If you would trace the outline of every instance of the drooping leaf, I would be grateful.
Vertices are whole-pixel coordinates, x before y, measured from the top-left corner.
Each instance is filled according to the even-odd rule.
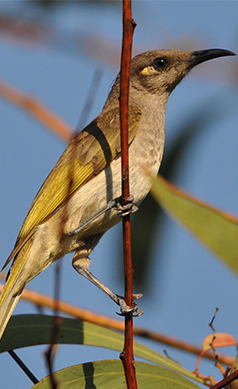
[[[177,222],[195,235],[205,246],[211,250],[224,261],[224,263],[237,273],[238,271],[238,262],[237,258],[238,246],[238,220],[233,217],[189,196],[169,183],[160,176],[157,176],[151,192],[154,197],[165,211]]]

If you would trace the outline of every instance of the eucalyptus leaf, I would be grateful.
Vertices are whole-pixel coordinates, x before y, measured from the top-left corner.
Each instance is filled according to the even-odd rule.
[[[1,340],[0,345],[0,353],[21,348],[52,343],[52,333],[54,322],[54,317],[52,316],[37,314],[28,314],[26,315],[16,315],[12,316]],[[86,345],[111,349],[121,352],[124,346],[124,337],[122,334],[100,326],[74,319],[60,317],[60,325],[57,331],[56,344],[77,344]],[[174,361],[146,346],[136,341],[133,342],[135,356],[168,368],[195,380],[202,383],[192,372],[184,368]]]
[[[67,389],[65,388],[76,389],[84,388],[91,389],[123,389],[127,389],[123,367],[121,361],[116,360],[92,362],[66,368],[54,373],[54,377],[57,382],[57,389]],[[140,362],[136,362],[136,373],[137,383],[139,388],[153,389],[157,388],[164,389],[170,389],[174,388],[179,389],[197,389],[199,387],[185,378],[167,369],[162,368],[158,366]],[[34,386],[34,389],[51,389],[51,381],[49,377],[44,377],[39,383]]]
[[[181,225],[194,234],[204,245],[215,253],[227,265],[234,271],[238,273],[238,220],[235,218],[209,205],[197,200],[170,184],[163,178],[159,175],[154,182],[151,192],[154,197],[165,211],[180,225]]]

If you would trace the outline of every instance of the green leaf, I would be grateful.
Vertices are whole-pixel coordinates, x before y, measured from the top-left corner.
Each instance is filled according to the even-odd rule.
[[[54,373],[54,377],[57,382],[57,389],[67,389],[65,388],[76,389],[84,388],[91,389],[113,389],[126,389],[125,377],[123,367],[121,361],[117,360],[112,360],[108,361],[102,361],[86,363],[81,365],[72,366]],[[136,362],[136,371],[137,383],[139,388],[153,389],[157,388],[164,389],[169,389],[173,388],[180,389],[197,389],[198,386],[179,375],[171,371],[155,365],[140,362]],[[34,386],[34,389],[51,389],[50,377],[44,377],[39,383]]]
[[[40,314],[30,314],[28,315],[16,315],[12,316],[5,331],[0,344],[0,353],[13,349],[15,349],[37,345],[50,344],[52,339],[52,331],[54,323],[54,317]],[[61,344],[78,344],[104,347],[121,351],[123,347],[123,339],[122,335],[111,330],[89,323],[74,319],[66,318],[60,318],[59,330],[56,339],[56,343]]]
[[[19,348],[51,343],[52,335],[52,329],[54,321],[54,317],[45,315],[16,315],[12,316],[5,331],[0,344],[0,353]],[[87,345],[112,349],[121,352],[124,346],[124,338],[122,334],[93,324],[74,319],[65,318],[61,318],[60,327],[56,339],[56,343],[61,344],[76,344]],[[149,361],[171,369],[188,377],[201,382],[195,375],[172,360],[142,344],[138,342],[134,341],[134,355]]]
[[[238,262],[237,258],[238,246],[238,220],[233,217],[210,206],[189,196],[169,183],[159,175],[155,181],[151,193],[165,211],[177,221],[181,226],[181,224],[196,236],[204,244],[223,260],[230,268],[236,272],[238,272]]]

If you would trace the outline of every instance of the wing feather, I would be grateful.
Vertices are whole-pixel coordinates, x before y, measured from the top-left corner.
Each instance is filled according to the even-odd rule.
[[[34,233],[35,229],[53,215],[59,208],[63,206],[73,193],[94,176],[100,173],[121,151],[120,142],[120,122],[119,109],[115,108],[106,112],[104,111],[70,142],[65,151],[39,190],[24,221],[20,231],[14,248],[4,266],[5,267],[10,261],[22,248],[28,240]],[[132,142],[138,130],[141,118],[141,111],[132,105],[129,109],[129,130],[128,132],[129,144]]]

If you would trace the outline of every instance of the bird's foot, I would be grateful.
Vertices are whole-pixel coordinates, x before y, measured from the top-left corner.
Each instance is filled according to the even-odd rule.
[[[132,194],[131,196],[125,199],[121,196],[117,199],[115,201],[115,209],[117,210],[118,214],[119,217],[123,217],[129,214],[129,213],[133,213],[137,211],[138,209],[138,208],[134,203],[134,197]]]
[[[117,301],[114,300],[120,307],[121,312],[119,314],[117,311],[117,314],[121,316],[125,316],[129,314],[132,314],[134,318],[135,317],[141,316],[143,313],[143,311],[142,310],[137,307],[139,306],[135,303],[134,299],[139,299],[144,295],[142,294],[133,294],[133,296],[132,307],[128,306],[125,301],[125,300],[122,296],[116,295],[117,297]]]

